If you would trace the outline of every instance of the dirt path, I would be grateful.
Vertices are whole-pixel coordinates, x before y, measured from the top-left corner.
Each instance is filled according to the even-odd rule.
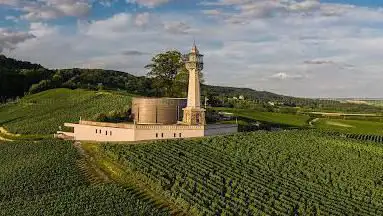
[[[109,179],[117,184],[123,185],[130,188],[134,190],[139,197],[150,200],[154,203],[155,206],[159,208],[163,208],[167,209],[171,211],[171,215],[199,215],[193,207],[189,205],[185,205],[184,203],[178,203],[170,197],[163,193],[161,185],[158,185],[150,179],[141,173],[131,169],[130,167],[122,166],[118,163],[108,156],[99,151],[99,148],[97,144],[88,144],[82,145],[77,143],[74,145],[80,145],[80,147],[77,147],[82,154],[87,155],[86,157],[91,160],[91,164],[96,167]]]
[[[20,136],[20,134],[14,134],[7,131],[4,127],[0,127],[0,134],[3,134],[9,136]]]
[[[13,136],[13,134],[9,133],[5,128],[1,127],[0,128],[0,141],[15,141],[1,136],[3,134],[9,136]]]
[[[101,170],[97,167],[95,162],[94,159],[85,152],[81,145],[81,143],[76,141],[73,145],[77,149],[81,156],[81,158],[78,162],[78,165],[83,174],[84,174],[91,183],[99,183],[103,182],[106,183],[111,182],[111,181],[107,175]]]
[[[310,121],[309,122],[309,126],[312,127],[315,125],[313,124],[319,120],[319,118],[316,118]]]
[[[0,135],[0,141],[12,141],[14,140],[7,139],[3,137]]]

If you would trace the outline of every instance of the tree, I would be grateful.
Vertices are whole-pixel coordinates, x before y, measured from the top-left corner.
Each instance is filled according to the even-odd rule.
[[[177,96],[175,90],[175,86],[174,86],[176,78],[178,73],[185,68],[184,64],[182,61],[182,57],[180,51],[167,51],[166,53],[162,53],[158,54],[152,58],[152,62],[144,67],[150,70],[147,74],[148,77],[153,78],[153,87],[156,88],[158,96],[161,95],[170,97]]]
[[[144,67],[150,70],[147,75],[149,77],[153,79],[153,86],[157,91],[157,96],[180,97],[186,97],[187,93],[188,82],[189,74],[182,59],[182,55],[179,51],[173,50],[158,54],[152,58],[152,62]],[[200,72],[200,79],[203,83],[203,76]]]

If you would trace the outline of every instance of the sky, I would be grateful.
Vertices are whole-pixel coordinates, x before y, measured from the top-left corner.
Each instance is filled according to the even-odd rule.
[[[362,97],[383,98],[383,0],[190,0],[0,0],[0,52],[6,56],[41,64],[49,68],[100,68],[124,71],[136,75],[144,75],[148,72],[144,68],[155,54],[175,49],[185,53],[189,52],[194,38],[204,58],[205,68],[203,72],[206,84],[252,88],[287,95],[303,97]]]

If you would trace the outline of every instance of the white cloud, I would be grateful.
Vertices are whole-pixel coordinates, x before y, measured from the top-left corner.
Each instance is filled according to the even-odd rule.
[[[0,5],[5,5],[15,9],[22,12],[21,18],[32,21],[41,20],[49,20],[67,16],[78,17],[82,16],[87,15],[91,8],[91,4],[90,0],[36,0],[38,1],[30,0],[0,0]]]
[[[28,35],[34,35],[38,38],[21,40],[13,45],[12,56],[39,63],[53,68],[78,67],[97,67],[120,70],[141,75],[145,74],[144,66],[150,61],[151,55],[170,49],[178,49],[184,52],[189,51],[194,35],[201,51],[205,56],[205,77],[208,84],[247,87],[298,96],[335,97],[347,96],[352,97],[368,96],[373,97],[381,97],[383,77],[381,73],[383,53],[383,31],[379,26],[383,25],[382,12],[376,9],[344,5],[324,4],[317,5],[316,1],[297,1],[266,3],[262,0],[257,1],[223,0],[209,5],[195,13],[171,13],[167,14],[149,13],[132,14],[128,13],[118,13],[106,19],[79,23],[77,31],[73,33],[61,26],[51,26],[39,22],[31,24]],[[259,8],[269,7],[268,13],[259,12]],[[225,5],[236,10],[230,12]],[[239,25],[234,23],[246,23],[246,25]]]
[[[138,13],[140,14],[136,15],[135,20],[135,25],[141,27],[142,27],[148,24],[150,20],[150,14],[147,12],[143,12],[145,13]]]
[[[15,49],[18,44],[23,42],[27,40],[36,37],[32,34],[31,34],[24,32],[20,32],[9,30],[11,29],[0,28],[0,53],[5,49],[11,50],[9,49]]]
[[[188,34],[189,31],[190,33],[191,28],[187,23],[180,21],[169,21],[164,23],[164,27],[169,33],[176,34]]]
[[[134,3],[139,5],[142,6],[149,8],[153,8],[167,3],[171,0],[126,0],[126,2],[130,4],[134,4]]]

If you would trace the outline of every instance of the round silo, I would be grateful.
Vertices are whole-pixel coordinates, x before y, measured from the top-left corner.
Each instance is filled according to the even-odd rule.
[[[185,103],[185,99],[175,98],[133,98],[132,103],[132,113],[136,123],[141,124],[176,124],[180,119],[182,115],[181,111]]]

